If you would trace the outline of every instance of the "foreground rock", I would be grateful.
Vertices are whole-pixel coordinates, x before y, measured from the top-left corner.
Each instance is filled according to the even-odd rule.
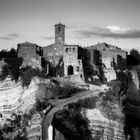
[[[0,122],[0,127],[5,126],[3,125],[7,123],[7,119],[12,119],[11,117],[13,113],[22,115],[27,114],[29,113],[31,109],[33,109],[36,102],[36,98],[38,93],[38,84],[36,80],[37,79],[33,79],[28,88],[26,87],[22,87],[21,81],[20,81],[16,83],[9,78],[4,79],[6,80],[0,82],[0,111],[1,115]],[[41,137],[41,131],[42,133],[41,126],[41,120],[42,122],[41,116],[39,113],[35,112],[33,112],[31,120],[29,122],[28,132],[28,136],[29,138],[32,137]],[[14,134],[9,135],[9,137],[14,137],[17,135],[13,133]]]

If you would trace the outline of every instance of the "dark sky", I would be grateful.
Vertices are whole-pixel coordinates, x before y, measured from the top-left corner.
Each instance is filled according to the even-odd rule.
[[[124,49],[128,50],[132,48],[140,49],[140,0],[0,0],[0,49],[5,49],[13,47],[17,48],[16,47],[17,43],[28,41],[44,46],[54,42],[54,24],[61,22],[66,25],[66,43],[71,44],[91,45],[95,44],[99,42],[106,42],[111,44],[116,45]]]

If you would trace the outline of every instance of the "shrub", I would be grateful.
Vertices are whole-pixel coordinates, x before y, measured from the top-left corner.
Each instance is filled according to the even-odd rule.
[[[62,99],[70,97],[79,92],[84,91],[83,89],[78,88],[74,86],[68,85],[66,85],[62,87],[60,86],[56,86],[52,89],[53,93],[53,97],[56,98]]]
[[[0,80],[4,80],[9,74],[9,70],[8,65],[4,65],[2,68],[2,71],[0,75]]]
[[[5,124],[3,128],[2,127],[0,131],[1,135],[1,137],[0,135],[1,140],[10,140],[8,139],[13,140],[27,140],[27,136],[26,129],[28,126],[28,121],[29,121],[27,117],[27,115],[23,114],[25,115],[14,114],[16,113],[12,114],[10,119],[7,119],[7,122],[9,122]]]
[[[67,140],[92,140],[91,131],[89,129],[89,120],[83,114],[84,112],[83,108],[84,109],[91,109],[95,108],[97,97],[90,97],[92,98],[88,98],[79,100],[75,103],[71,103],[67,105],[64,109],[55,113],[53,123],[54,127],[60,131],[64,136]],[[83,113],[81,113],[82,111]]]
[[[13,78],[11,79],[16,81],[18,80],[19,72],[19,67],[21,66],[23,59],[19,57],[18,56],[16,50],[12,48],[10,51],[4,50],[0,51],[0,60],[4,59],[4,60],[6,63],[8,67],[5,69],[5,66],[3,71],[2,74],[2,80],[3,80],[9,75]],[[8,71],[10,72],[7,72]]]
[[[44,98],[44,99],[41,100],[37,100],[36,105],[35,107],[37,111],[41,111],[45,109],[46,109],[46,106],[47,108],[50,104],[48,100]]]
[[[22,82],[23,87],[26,86],[24,87],[28,87],[33,77],[38,76],[39,77],[43,77],[43,74],[40,70],[36,69],[31,68],[33,67],[28,66],[26,67],[20,71],[20,75]]]
[[[91,109],[95,108],[97,99],[97,97],[89,97],[91,98],[87,98],[79,100],[75,103],[72,103],[68,105],[68,108],[71,109],[72,108],[76,110],[81,110],[83,108]]]

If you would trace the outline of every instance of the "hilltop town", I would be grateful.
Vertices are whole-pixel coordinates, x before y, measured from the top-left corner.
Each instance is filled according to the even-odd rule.
[[[65,39],[65,25],[60,23],[55,25],[55,39],[54,43],[44,47],[33,43],[27,42],[17,44],[17,50],[12,49],[10,52],[2,51],[0,53],[0,139],[12,140],[16,140],[20,139],[25,140],[59,140],[87,140],[100,139],[107,140],[112,139],[127,140],[131,137],[138,138],[139,127],[136,123],[131,124],[130,122],[136,117],[138,118],[137,114],[138,110],[132,107],[136,105],[139,106],[139,91],[140,85],[139,83],[140,79],[139,60],[127,54],[127,52],[116,46],[104,42],[93,45],[87,47],[73,44],[66,44]],[[132,60],[138,63],[132,65]],[[131,113],[136,114],[131,117]]]
[[[49,68],[50,67],[48,63],[47,62],[54,66],[59,66],[61,67],[57,68],[55,76],[58,77],[62,77],[71,75],[77,75],[75,76],[83,81],[91,81],[93,80],[93,76],[98,76],[105,81],[110,81],[116,79],[115,72],[115,71],[120,70],[124,70],[126,67],[127,52],[115,46],[105,43],[98,43],[97,45],[93,45],[86,47],[82,47],[78,45],[67,45],[65,42],[65,25],[64,25],[60,23],[54,26],[55,28],[55,41],[54,43],[44,47],[41,47],[35,44],[28,42],[21,43],[17,45],[17,48],[18,56],[24,58],[23,65],[28,65],[29,61],[33,59],[34,59],[40,62],[40,66],[43,59],[46,63],[45,67]]]

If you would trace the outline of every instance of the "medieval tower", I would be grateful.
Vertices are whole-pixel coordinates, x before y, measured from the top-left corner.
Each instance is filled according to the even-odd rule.
[[[65,25],[63,25],[60,23],[58,24],[56,24],[55,27],[55,43],[58,44],[64,45],[65,41]]]

